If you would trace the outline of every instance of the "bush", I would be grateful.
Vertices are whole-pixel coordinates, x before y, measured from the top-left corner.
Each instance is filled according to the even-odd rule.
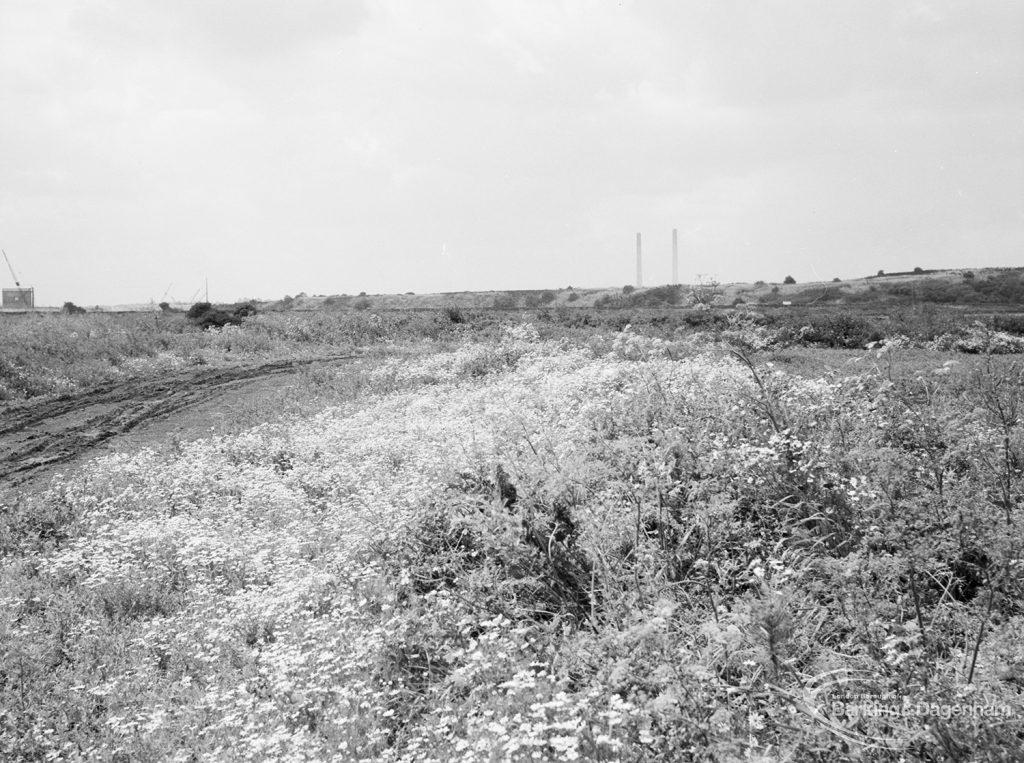
[[[463,324],[467,322],[466,316],[458,306],[454,305],[443,307],[442,313],[451,324]]]
[[[556,298],[556,294],[550,290],[542,291],[531,291],[523,293],[523,301],[525,306],[529,308],[537,308],[554,302]]]
[[[200,302],[192,305],[185,315],[191,323],[204,330],[212,327],[220,328],[226,325],[237,325],[241,323],[241,317],[215,307],[207,302]]]
[[[365,310],[369,309],[372,305],[371,301],[365,298],[361,298],[354,301],[353,308],[357,310]]]
[[[326,310],[341,310],[350,306],[350,298],[343,296],[330,296],[323,300],[322,307]]]
[[[250,302],[247,302],[236,305],[232,312],[233,315],[238,318],[243,318],[252,316],[258,314],[258,311],[254,304]]]
[[[1006,354],[1019,354],[1024,353],[1024,338],[1001,331],[992,329],[982,323],[978,322],[968,329],[955,334],[949,333],[937,337],[930,345],[933,349],[944,351],[953,351],[968,354],[1001,355]]]
[[[969,281],[970,287],[974,289],[976,301],[989,302],[1024,303],[1024,273],[1017,271],[1001,272],[986,279]]]
[[[199,303],[194,303],[189,309],[186,314],[186,317],[190,320],[196,320],[203,315],[213,310],[211,303],[205,302],[201,302]]]
[[[666,305],[678,305],[682,298],[682,291],[681,286],[675,285],[666,285],[648,289],[641,293],[635,294],[630,301],[630,305],[637,306],[652,307]],[[715,296],[713,293],[710,298],[712,302]]]
[[[799,336],[804,342],[836,348],[855,349],[864,347],[870,342],[884,339],[884,334],[863,317],[838,313],[811,317],[807,325],[800,329]]]
[[[569,302],[573,302],[577,301],[579,298],[579,294],[573,291],[568,295],[567,300]]]
[[[518,300],[516,295],[512,293],[505,293],[494,296],[493,305],[494,309],[504,310],[517,308]]]
[[[632,308],[637,307],[650,308],[670,306],[679,304],[683,296],[682,287],[677,285],[667,285],[640,290],[630,286],[624,287],[622,295],[604,294],[595,301],[595,307],[614,308]]]
[[[72,302],[68,301],[63,304],[61,312],[68,315],[86,314],[86,309],[76,305]]]
[[[1009,315],[998,315],[993,317],[993,328],[997,331],[1019,336],[1024,336],[1024,314],[1013,314]]]
[[[706,330],[715,330],[722,329],[728,326],[728,317],[722,313],[709,310],[705,309],[694,309],[683,312],[681,316],[682,324],[691,328]]]
[[[783,283],[787,285],[789,285],[796,284],[796,280],[790,275],[787,275],[784,280]]]

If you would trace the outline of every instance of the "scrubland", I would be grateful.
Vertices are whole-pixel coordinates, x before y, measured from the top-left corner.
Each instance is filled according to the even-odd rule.
[[[256,316],[229,330],[179,331],[148,316],[137,323],[82,324],[75,332],[106,331],[111,349],[105,366],[69,339],[56,350],[21,337],[18,351],[80,364],[72,384],[108,377],[137,357],[228,362],[237,357],[363,348],[363,363],[304,376],[308,405],[256,412],[229,433],[96,459],[37,492],[9,496],[0,519],[0,756],[31,759],[190,760],[1019,760],[1024,754],[1024,535],[1024,379],[1011,336],[983,325],[962,327],[959,344],[893,334],[830,344],[743,313],[719,320],[612,325],[610,318],[540,314],[530,323],[452,312],[405,317],[346,314]]]

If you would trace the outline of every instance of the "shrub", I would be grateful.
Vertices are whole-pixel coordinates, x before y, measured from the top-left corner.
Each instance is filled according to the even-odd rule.
[[[211,303],[205,302],[195,303],[189,308],[185,316],[190,320],[196,320],[201,316],[209,312],[213,309]]]
[[[494,309],[504,310],[517,308],[518,303],[518,299],[516,295],[510,292],[494,296],[493,305]]]
[[[634,286],[627,284],[622,289],[622,294],[627,295],[632,294],[635,290]]]
[[[986,279],[968,281],[975,293],[974,298],[978,301],[989,302],[1024,303],[1024,272],[1020,271],[1001,272]]]
[[[681,319],[684,325],[692,328],[708,330],[722,329],[729,325],[728,317],[723,313],[710,310],[706,309],[693,309],[682,312]]]
[[[979,322],[960,334],[944,334],[937,337],[931,345],[935,349],[946,351],[950,350],[967,354],[976,354],[995,355],[1024,353],[1024,338],[1001,331],[992,329]]]
[[[68,315],[86,314],[86,309],[76,305],[72,302],[68,301],[63,304],[61,312]]]
[[[568,295],[567,300],[569,302],[573,302],[578,300],[579,298],[579,294],[574,291]]]
[[[0,400],[6,400],[28,398],[50,392],[45,380],[34,377],[27,369],[0,356]]]
[[[710,307],[716,303],[722,295],[719,288],[719,281],[701,276],[696,284],[690,288],[690,298],[694,304]]]
[[[365,298],[361,298],[354,301],[353,308],[357,310],[365,310],[369,309],[372,305],[371,301]]]
[[[220,328],[226,325],[237,325],[241,323],[241,317],[215,307],[207,302],[200,302],[192,305],[185,315],[191,323],[205,330],[212,327]]]
[[[681,300],[683,295],[681,286],[673,285],[666,285],[635,292],[624,296],[624,305],[631,307],[655,307],[678,304]]]
[[[326,310],[340,310],[346,308],[350,305],[350,298],[343,296],[331,296],[323,300],[322,307]]]
[[[789,285],[796,284],[796,280],[790,275],[787,275],[784,280],[783,283]]]
[[[939,303],[953,303],[970,300],[968,288],[965,284],[956,284],[936,279],[927,279],[920,282],[919,291],[920,298],[925,301]]]
[[[811,317],[807,325],[800,329],[799,335],[802,341],[835,348],[855,349],[864,347],[868,342],[881,340],[885,336],[865,318],[841,313]]]
[[[247,302],[236,305],[232,312],[233,315],[238,318],[243,318],[252,316],[258,314],[258,310],[254,304],[250,302]]]
[[[993,328],[998,331],[1019,336],[1024,336],[1024,315],[1020,314],[1012,314],[1010,315],[996,315],[993,319]]]
[[[450,305],[442,308],[442,313],[451,324],[462,324],[467,322],[466,316],[458,306],[454,305]]]

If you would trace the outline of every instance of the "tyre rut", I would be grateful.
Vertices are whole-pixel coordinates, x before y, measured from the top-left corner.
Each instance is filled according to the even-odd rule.
[[[182,410],[207,401],[236,387],[258,379],[289,373],[313,364],[342,362],[353,359],[358,355],[341,355],[215,368],[203,368],[174,372],[158,379],[138,378],[105,384],[57,398],[24,402],[0,408],[0,486],[16,487],[54,467],[71,461],[115,436],[134,430],[148,422],[165,419]]]

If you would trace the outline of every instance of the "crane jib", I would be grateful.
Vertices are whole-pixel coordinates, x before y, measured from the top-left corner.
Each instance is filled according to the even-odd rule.
[[[5,250],[0,250],[2,252],[8,268],[11,274],[17,288],[21,288],[20,283],[17,277]]]

